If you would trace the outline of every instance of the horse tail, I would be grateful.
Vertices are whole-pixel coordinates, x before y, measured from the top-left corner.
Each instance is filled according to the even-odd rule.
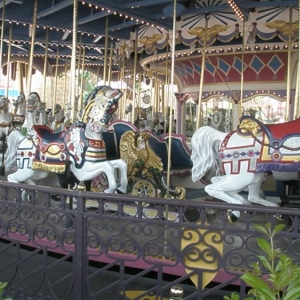
[[[226,134],[208,126],[204,126],[200,128],[193,134],[191,142],[192,148],[191,160],[193,164],[192,171],[192,178],[193,182],[200,180],[206,173],[208,171],[213,167],[214,167],[218,158],[217,154],[220,142],[225,138]]]
[[[7,171],[10,171],[15,165],[16,167],[16,150],[21,142],[25,137],[20,131],[15,129],[9,134],[7,138],[7,142],[8,148],[6,154],[6,159],[4,163],[6,172]]]

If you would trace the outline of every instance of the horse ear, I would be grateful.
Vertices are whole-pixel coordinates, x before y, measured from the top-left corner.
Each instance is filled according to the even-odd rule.
[[[122,92],[120,90],[116,90],[111,94],[111,98],[113,98],[121,94],[122,96]],[[120,95],[119,99],[121,97]]]

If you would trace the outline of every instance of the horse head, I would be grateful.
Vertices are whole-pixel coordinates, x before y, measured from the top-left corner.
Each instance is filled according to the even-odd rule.
[[[65,115],[64,110],[60,104],[56,104],[54,108],[54,113],[55,121],[62,121]]]
[[[29,112],[33,112],[37,110],[38,106],[38,105],[41,101],[39,95],[35,92],[31,92],[28,97],[27,102],[27,111]]]
[[[9,99],[3,96],[0,99],[0,111],[7,112],[8,112],[9,104],[10,100],[9,102]]]
[[[118,100],[122,97],[122,92],[117,89],[113,89],[109,86],[102,86],[102,89],[99,90],[94,100],[89,103],[84,112],[82,118],[83,122],[88,122],[89,125],[94,132],[100,132],[105,131],[111,119],[118,107]]]
[[[40,113],[45,113],[46,111],[46,103],[44,102],[39,102],[37,106],[37,112]]]
[[[25,103],[25,96],[23,92],[20,92],[20,95],[16,98],[18,99],[13,99],[13,106],[17,107],[22,104]]]

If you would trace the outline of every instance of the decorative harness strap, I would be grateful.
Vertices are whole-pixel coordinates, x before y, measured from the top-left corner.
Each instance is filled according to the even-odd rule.
[[[287,150],[296,151],[300,150],[300,147],[291,147],[284,145],[285,141],[290,138],[296,136],[300,136],[299,132],[300,124],[300,118],[289,122],[278,124],[264,124],[258,120],[250,116],[244,116],[240,119],[241,121],[238,127],[237,132],[241,135],[245,136],[250,135],[257,142],[263,146],[266,146],[277,150],[282,147]],[[264,141],[257,138],[257,135],[263,133],[268,137],[269,143],[265,143]]]

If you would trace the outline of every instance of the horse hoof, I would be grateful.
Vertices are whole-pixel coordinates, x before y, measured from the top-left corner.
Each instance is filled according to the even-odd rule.
[[[230,222],[236,222],[240,217],[240,211],[232,210],[230,212],[229,210],[227,215]]]
[[[127,192],[122,190],[123,189],[119,189],[119,187],[116,191],[117,194],[127,194]]]

